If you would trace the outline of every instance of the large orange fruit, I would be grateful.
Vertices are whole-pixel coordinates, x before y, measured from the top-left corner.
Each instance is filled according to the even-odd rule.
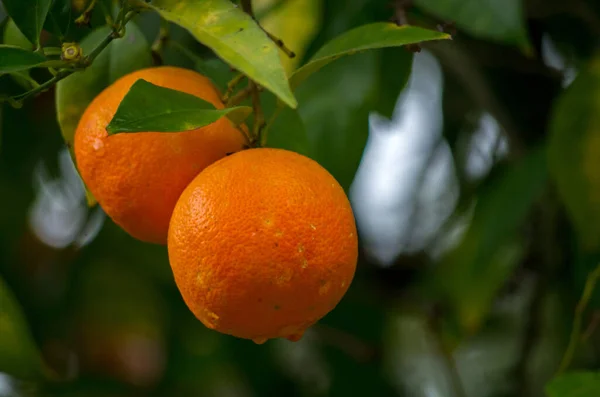
[[[170,216],[180,194],[194,177],[208,165],[232,152],[240,150],[244,144],[243,135],[225,118],[196,130],[178,133],[162,133],[152,132],[119,134],[108,136],[106,128],[129,89],[140,78],[157,85],[182,91],[199,97],[211,103],[217,108],[224,108],[218,90],[207,78],[193,71],[174,67],[157,67],[137,71],[122,77],[98,95],[85,111],[76,130],[74,145],[77,165],[84,181],[106,213],[119,225],[132,236],[147,242],[166,244]]]
[[[313,160],[286,150],[262,148],[245,150],[215,162],[198,175],[183,192],[174,210],[169,229],[168,246],[169,258],[176,282],[185,302],[191,310],[207,327],[227,334],[261,343],[270,338],[284,337],[297,341],[306,329],[332,310],[345,294],[354,276],[357,260],[357,233],[352,209],[343,189],[329,173]]]

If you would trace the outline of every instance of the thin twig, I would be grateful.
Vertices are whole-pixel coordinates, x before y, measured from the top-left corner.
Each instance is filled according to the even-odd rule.
[[[264,126],[261,132],[260,143],[261,146],[265,146],[267,142],[268,136],[270,129],[281,112],[282,111],[284,110],[285,106],[278,102],[276,109],[274,111],[268,121]]]
[[[588,275],[583,291],[582,295],[575,309],[575,316],[571,333],[568,345],[561,362],[557,374],[560,374],[568,368],[575,354],[580,337],[585,311],[594,291],[597,282],[600,277],[600,264],[598,264],[596,268]]]
[[[254,81],[250,80],[249,85],[251,96],[254,115],[254,121],[252,135],[253,142],[262,142],[261,135],[263,129],[266,123],[264,117],[260,101],[260,96],[259,92],[258,87]]]
[[[251,0],[241,0],[241,5],[244,12],[245,12],[253,18],[255,19],[255,15],[254,14]]]
[[[272,41],[290,58],[295,58],[296,54],[285,45],[283,41],[266,30],[261,26],[259,25],[261,28]]]
[[[102,9],[102,13],[103,12],[105,16],[105,20],[108,25],[113,26],[114,22],[112,16],[111,11],[107,5],[102,1],[101,0],[99,4]]]
[[[241,0],[242,9],[255,20],[258,25],[269,38],[272,41],[290,58],[294,58],[296,56],[295,53],[286,46],[283,41],[263,28],[260,24],[256,18],[252,7],[251,0]]]
[[[160,25],[158,34],[151,48],[153,58],[157,64],[163,64],[162,52],[170,37],[170,23],[166,19],[160,18]]]
[[[251,96],[251,87],[247,87],[242,90],[238,91],[235,95],[228,99],[225,103],[226,107],[231,107],[239,105],[242,102],[247,99]]]
[[[272,2],[266,7],[264,7],[257,12],[256,12],[255,16],[257,20],[262,20],[266,18],[274,13],[283,7],[289,1],[287,0],[276,0]]]
[[[249,79],[249,83],[248,87],[252,100],[253,109],[254,117],[254,122],[253,129],[251,135],[251,139],[253,144],[257,142],[260,143],[261,141],[260,137],[262,129],[265,124],[264,116],[261,105],[260,100],[259,86],[253,81]],[[251,0],[241,0],[242,9],[251,17],[255,19],[253,10]]]
[[[31,96],[45,91],[61,80],[65,78],[74,72],[73,70],[61,70],[54,76],[49,80],[39,85],[33,89],[23,94],[17,95],[12,97],[13,100],[20,102],[24,101],[27,98]]]
[[[231,95],[235,89],[239,84],[246,76],[244,74],[240,73],[228,82],[226,91],[224,95],[223,94],[222,102],[228,102]]]
[[[597,328],[600,323],[600,310],[595,310],[592,315],[592,320],[591,318],[590,322],[583,333],[582,333],[580,341],[581,343],[585,343],[593,334]]]
[[[121,9],[120,16],[117,20],[117,25],[113,27],[113,31],[109,34],[94,48],[90,54],[81,60],[71,68],[66,69],[62,69],[56,72],[52,78],[27,92],[11,97],[9,101],[11,103],[19,104],[26,99],[41,92],[45,91],[63,79],[76,72],[89,66],[96,58],[114,39],[122,37],[125,26],[138,12],[134,11],[127,13]]]
[[[75,21],[76,24],[82,26],[90,26],[90,23],[91,15],[95,6],[96,6],[97,0],[91,0],[88,6],[84,11]]]

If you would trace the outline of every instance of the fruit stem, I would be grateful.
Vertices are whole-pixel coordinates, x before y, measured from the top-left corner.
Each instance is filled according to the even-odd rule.
[[[160,26],[158,34],[151,48],[152,54],[154,59],[158,60],[161,65],[163,63],[162,54],[163,49],[168,42],[170,38],[170,26],[169,21],[161,17],[160,22]]]
[[[254,81],[250,80],[248,89],[249,88],[251,92],[252,103],[254,114],[254,121],[252,135],[252,141],[262,146],[263,142],[262,131],[266,124],[260,101],[260,96],[258,86]]]
[[[262,130],[265,125],[265,120],[260,101],[259,86],[255,82],[248,78],[249,82],[248,89],[251,94],[254,117],[254,122],[251,137],[251,144],[262,144],[261,133]],[[252,6],[251,0],[241,0],[242,9],[251,17],[256,21]]]
[[[251,91],[250,87],[247,87],[242,90],[238,91],[235,95],[230,98],[225,102],[226,106],[226,107],[230,107],[237,106],[238,105],[251,96]]]
[[[284,108],[284,107],[281,102],[278,102],[277,106],[275,110],[262,130],[262,132],[260,138],[260,146],[263,147],[266,145],[268,136],[268,132],[278,116]]]
[[[244,74],[240,73],[228,82],[227,87],[227,89],[221,101],[227,103],[229,100],[231,95],[239,83],[245,78]]]

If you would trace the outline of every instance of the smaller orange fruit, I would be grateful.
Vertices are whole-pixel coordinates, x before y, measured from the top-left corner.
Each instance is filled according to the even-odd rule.
[[[166,244],[170,216],[181,193],[197,174],[208,165],[232,152],[242,149],[245,142],[242,134],[225,118],[196,130],[177,133],[160,133],[156,132],[126,133],[109,136],[106,130],[120,103],[134,83],[140,78],[156,85],[192,94],[209,102],[219,109],[224,107],[217,89],[208,78],[190,70],[166,66],[140,70],[124,76],[108,87],[93,100],[82,116],[76,131],[74,145],[77,166],[84,181],[105,212],[130,235],[147,242]]]
[[[299,340],[305,330],[332,310],[345,294],[354,276],[357,260],[357,234],[353,213],[345,192],[333,177],[315,161],[293,152],[277,149],[251,149],[236,153],[212,164],[196,177],[184,191],[175,207],[169,227],[168,244],[169,258],[176,282],[185,302],[198,319],[208,327],[227,334],[261,343],[271,338],[284,337],[294,341]]]

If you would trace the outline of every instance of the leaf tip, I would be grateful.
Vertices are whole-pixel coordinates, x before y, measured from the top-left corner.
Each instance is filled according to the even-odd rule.
[[[298,105],[298,103],[296,99],[292,94],[290,97],[286,97],[284,100],[284,101],[286,105],[293,109],[297,109]]]

